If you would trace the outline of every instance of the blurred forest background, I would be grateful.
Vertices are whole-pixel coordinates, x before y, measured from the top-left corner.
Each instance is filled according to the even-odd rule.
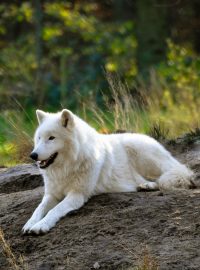
[[[33,133],[36,126],[35,108],[51,111],[56,111],[66,107],[77,113],[102,132],[108,133],[120,129],[147,133],[157,137],[174,137],[199,127],[200,87],[200,0],[170,0],[75,0],[63,1],[43,0],[21,1],[0,1],[0,102],[0,147],[1,163],[5,165],[23,161],[27,157],[27,153],[31,146]]]

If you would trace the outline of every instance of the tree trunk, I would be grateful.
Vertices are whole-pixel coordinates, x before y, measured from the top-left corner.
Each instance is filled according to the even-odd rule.
[[[193,21],[194,21],[193,26],[194,26],[193,28],[194,44],[194,48],[198,54],[199,52],[200,54],[200,21],[199,16],[200,8],[200,4],[199,0],[195,0],[193,3],[194,16]]]
[[[37,67],[35,85],[35,98],[38,105],[41,105],[43,101],[44,95],[44,90],[42,86],[43,85],[42,74],[42,65],[43,51],[42,32],[42,8],[40,0],[36,0],[34,1],[35,9],[35,33],[36,57],[36,61]]]
[[[136,34],[138,42],[137,57],[137,62],[139,73],[145,77],[149,77],[149,70],[158,63],[165,59],[166,49],[166,40],[168,36],[169,32],[168,9],[167,5],[161,5],[158,0],[136,0],[136,11],[137,15],[136,26]]]

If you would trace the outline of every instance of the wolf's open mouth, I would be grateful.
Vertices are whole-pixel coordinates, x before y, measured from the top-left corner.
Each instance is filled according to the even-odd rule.
[[[39,167],[42,169],[46,168],[53,163],[58,154],[57,152],[53,154],[48,158],[49,159],[43,160],[38,162]]]

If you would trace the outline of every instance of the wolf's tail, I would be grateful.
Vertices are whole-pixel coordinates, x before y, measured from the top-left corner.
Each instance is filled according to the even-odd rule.
[[[167,190],[186,189],[195,188],[195,185],[193,181],[194,177],[194,173],[188,168],[184,165],[182,164],[178,164],[178,165],[163,173],[158,180],[158,184],[160,189],[163,190]]]

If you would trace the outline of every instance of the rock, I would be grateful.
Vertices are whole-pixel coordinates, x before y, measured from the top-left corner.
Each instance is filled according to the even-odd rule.
[[[19,269],[40,270],[83,270],[100,269],[104,270],[123,269],[133,269],[144,265],[144,261],[150,265],[145,265],[147,269],[153,269],[152,265],[158,265],[160,270],[171,270],[189,269],[198,270],[200,265],[200,215],[199,211],[200,199],[200,189],[161,193],[160,191],[152,192],[117,193],[94,196],[81,208],[60,220],[50,232],[44,235],[37,236],[20,234],[22,227],[30,217],[41,200],[43,195],[42,178],[36,166],[32,165],[22,165],[7,169],[1,169],[0,174],[0,226],[17,259],[22,255],[27,266]],[[176,156],[192,168],[194,164],[198,175],[200,166],[199,149],[193,148],[186,151],[176,152]],[[8,260],[1,251],[1,240],[0,243],[0,270],[10,270]]]
[[[43,185],[43,181],[39,171],[36,165],[29,164],[25,164],[23,165],[19,165],[15,167],[5,169],[1,170],[0,177],[0,193],[9,193],[26,190],[35,188]]]
[[[93,266],[94,269],[99,269],[100,267],[99,263],[97,262],[95,262]]]

